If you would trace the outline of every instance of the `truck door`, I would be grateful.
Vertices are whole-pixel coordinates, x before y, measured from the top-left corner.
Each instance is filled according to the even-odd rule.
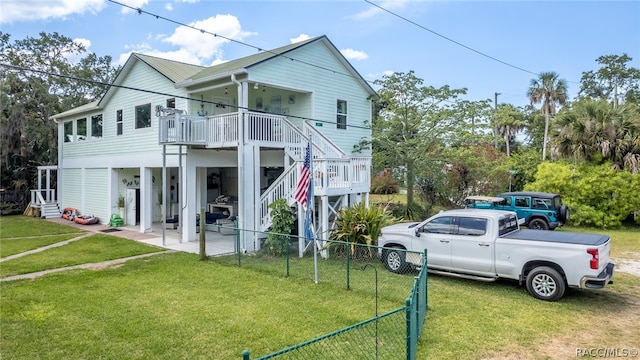
[[[413,249],[427,249],[427,267],[441,267],[451,268],[451,238],[454,231],[453,216],[443,216],[434,219],[428,222],[419,229],[419,237],[415,237],[413,241],[418,243],[411,244]]]
[[[486,218],[470,217],[455,217],[454,221],[457,225],[457,234],[453,236],[451,240],[452,262],[453,268],[471,272],[490,273],[493,269],[494,240],[488,227],[489,223]]]

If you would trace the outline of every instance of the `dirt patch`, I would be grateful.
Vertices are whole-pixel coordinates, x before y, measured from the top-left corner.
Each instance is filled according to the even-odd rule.
[[[617,259],[610,259],[616,264],[615,269],[616,272],[623,272],[631,274],[636,276],[640,276],[640,260],[632,259],[615,258]],[[640,258],[640,256],[637,257]]]

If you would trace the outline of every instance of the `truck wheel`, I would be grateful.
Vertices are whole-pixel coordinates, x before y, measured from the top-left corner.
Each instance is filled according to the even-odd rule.
[[[405,260],[406,253],[396,248],[383,250],[383,261],[385,266],[389,271],[400,274],[406,273],[407,269],[407,264]]]
[[[541,219],[538,218],[531,220],[528,225],[529,230],[530,229],[543,230],[548,230],[549,228],[549,226],[546,221],[545,221]]]
[[[534,297],[541,300],[550,301],[555,301],[561,298],[564,294],[566,288],[565,281],[558,271],[550,267],[542,266],[533,269],[527,276],[526,285],[528,292]]]

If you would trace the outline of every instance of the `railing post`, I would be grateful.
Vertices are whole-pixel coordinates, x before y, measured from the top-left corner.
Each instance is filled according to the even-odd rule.
[[[244,350],[242,354],[243,358],[243,360],[250,360],[250,354],[249,350]]]

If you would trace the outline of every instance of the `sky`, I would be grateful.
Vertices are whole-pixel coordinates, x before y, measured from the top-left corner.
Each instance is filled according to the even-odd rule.
[[[84,44],[88,50],[99,56],[112,56],[114,65],[123,64],[132,51],[200,65],[211,65],[255,53],[257,48],[271,49],[316,36],[326,35],[365,79],[372,82],[386,74],[412,71],[428,85],[467,89],[466,100],[494,99],[494,94],[499,93],[497,102],[523,106],[529,103],[526,93],[531,81],[541,72],[554,71],[567,81],[570,100],[578,94],[582,72],[600,69],[596,60],[599,56],[628,54],[633,60],[630,65],[640,69],[640,1],[503,1],[445,0],[431,1],[409,0],[237,0],[231,1],[201,0],[1,0],[0,5],[0,31],[11,35],[10,42],[31,37],[38,38],[40,32],[61,34]],[[139,13],[120,4],[142,9],[159,17]],[[207,31],[202,32],[180,25],[185,24]],[[222,35],[216,38],[206,32]]]

